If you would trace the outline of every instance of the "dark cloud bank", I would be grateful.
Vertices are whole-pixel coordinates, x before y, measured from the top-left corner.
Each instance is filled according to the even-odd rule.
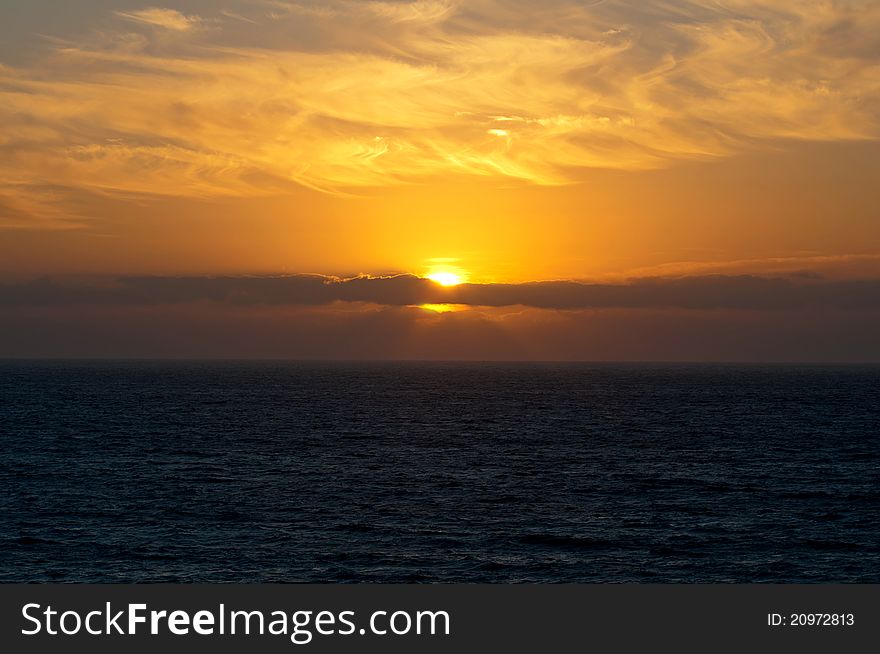
[[[442,287],[428,280],[410,275],[341,279],[312,275],[293,275],[277,277],[129,277],[77,279],[50,278],[0,285],[0,305],[25,306],[92,305],[132,305],[145,306],[209,302],[235,306],[262,305],[318,306],[339,302],[360,302],[394,307],[432,303],[446,303],[489,307],[520,306],[543,309],[569,310],[586,309],[657,309],[672,308],[696,310],[721,309],[771,311],[821,307],[850,310],[880,309],[880,279],[826,280],[810,275],[775,277],[714,275],[673,278],[638,279],[619,284],[552,281],[509,284],[464,284],[454,287]]]
[[[469,285],[447,288],[410,275],[342,280],[318,276],[297,275],[282,277],[176,277],[60,278],[0,284],[0,358],[30,358],[347,359],[585,360],[589,361],[880,362],[880,280],[830,280],[811,275],[772,278],[745,275],[642,279],[620,284],[563,282]],[[427,303],[471,304],[476,309],[440,315],[409,307]]]

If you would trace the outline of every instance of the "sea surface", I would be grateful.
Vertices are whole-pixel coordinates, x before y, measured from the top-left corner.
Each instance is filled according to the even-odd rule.
[[[880,582],[880,367],[441,363],[141,362],[6,362],[0,364],[0,581],[109,582]]]

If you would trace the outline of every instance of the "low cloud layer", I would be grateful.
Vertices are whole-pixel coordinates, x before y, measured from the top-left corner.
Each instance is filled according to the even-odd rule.
[[[364,303],[394,307],[428,304],[450,304],[486,307],[520,306],[541,309],[569,310],[588,309],[681,309],[694,310],[731,309],[753,311],[773,311],[812,308],[855,310],[880,309],[880,279],[826,280],[808,273],[772,278],[749,275],[712,275],[677,278],[649,278],[618,284],[552,281],[511,284],[464,284],[453,287],[442,287],[428,280],[410,275],[342,279],[315,275],[297,275],[277,277],[166,277],[50,278],[0,285],[0,305],[15,306],[102,305],[125,305],[146,306],[202,303],[206,302],[234,306],[317,306],[335,303]]]
[[[110,13],[86,34],[52,34],[51,50],[23,65],[0,66],[0,227],[61,226],[80,220],[63,212],[45,184],[100,193],[221,197],[262,195],[302,185],[330,192],[463,175],[557,185],[581,179],[586,168],[640,170],[664,167],[685,159],[723,157],[791,139],[838,141],[880,138],[880,5],[871,0],[677,0],[663,3],[548,0],[539,9],[524,0],[418,0],[411,2],[231,0],[213,13],[194,15],[164,6]]]
[[[414,308],[338,304],[310,307],[270,305],[180,304],[139,306],[0,306],[0,357],[223,358],[366,359],[664,361],[725,361],[880,362],[880,310],[856,311],[825,308],[762,312],[734,310],[626,309],[555,311],[536,309],[480,309],[440,315]]]

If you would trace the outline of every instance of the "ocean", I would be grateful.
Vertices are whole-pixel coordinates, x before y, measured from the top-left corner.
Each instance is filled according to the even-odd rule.
[[[138,361],[0,362],[0,582],[879,582],[880,576],[880,366],[842,366],[460,363],[148,362]]]

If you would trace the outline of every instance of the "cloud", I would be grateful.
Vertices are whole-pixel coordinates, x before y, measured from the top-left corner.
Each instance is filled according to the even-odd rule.
[[[345,279],[315,275],[297,275],[274,277],[160,277],[50,278],[0,285],[0,305],[42,306],[65,305],[126,305],[145,306],[207,302],[235,306],[273,305],[280,306],[318,306],[336,303],[360,303],[397,307],[427,304],[452,304],[476,307],[504,307],[517,306],[556,310],[612,309],[659,309],[773,311],[823,307],[844,310],[880,310],[880,279],[827,280],[808,273],[776,278],[747,275],[712,275],[675,278],[650,278],[615,284],[568,281],[552,281],[511,284],[463,284],[453,287],[442,287],[428,280],[411,275],[380,277],[363,276]]]
[[[50,186],[18,186],[10,182],[7,187],[0,192],[0,230],[29,229],[33,228],[36,222],[41,229],[70,229],[80,227],[84,217],[77,212],[70,202],[70,194],[63,189],[54,188]]]
[[[68,38],[58,51],[21,68],[0,67],[0,117],[9,136],[0,138],[0,195],[13,183],[19,196],[44,182],[105,193],[167,194],[194,197],[263,195],[302,185],[330,192],[465,176],[555,185],[578,181],[589,168],[640,170],[666,167],[680,160],[724,157],[791,139],[833,141],[880,138],[880,6],[869,0],[830,2],[823,0],[682,0],[664,3],[547,1],[538,13],[527,1],[473,1],[359,2],[235,2],[214,17],[203,19],[160,7],[118,14],[127,24],[76,42]],[[158,38],[156,26],[181,38]],[[191,29],[210,19],[213,30]]]
[[[165,8],[148,8],[146,9],[130,12],[116,11],[116,15],[128,20],[147,25],[175,31],[183,32],[191,30],[201,22],[200,18],[196,16],[187,16],[176,10]]]
[[[362,3],[361,6],[381,17],[396,23],[410,22],[429,23],[437,22],[445,18],[455,10],[455,3],[450,0],[416,0],[412,2],[375,2],[371,1]]]
[[[772,277],[796,276],[811,277],[815,279],[830,278],[875,278],[880,272],[880,254],[837,254],[835,255],[809,255],[718,261],[701,261],[697,260],[672,262],[631,270],[624,274],[626,278],[665,277],[681,277],[711,274],[720,275],[747,275],[759,271],[764,275]]]
[[[0,306],[0,357],[92,357],[318,359],[411,359],[647,361],[733,361],[880,362],[880,311],[844,311],[826,308],[793,311],[751,312],[730,310],[692,311],[653,309],[618,309],[561,312],[535,309],[469,311],[439,315],[412,308],[336,304],[312,307],[269,305],[238,306],[215,304],[51,306]]]

